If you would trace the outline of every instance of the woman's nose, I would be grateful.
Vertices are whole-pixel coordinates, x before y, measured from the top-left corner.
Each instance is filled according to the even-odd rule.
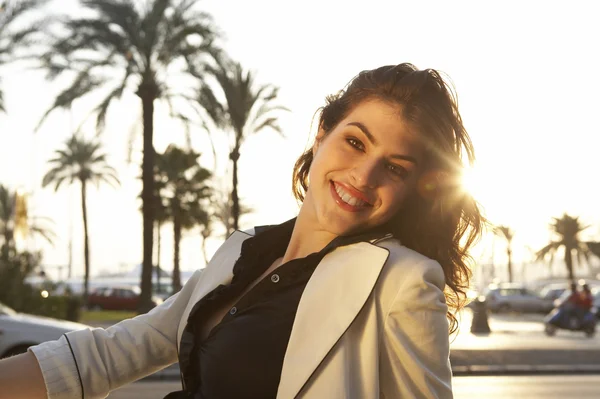
[[[372,161],[364,161],[355,165],[351,172],[351,176],[354,181],[355,186],[358,188],[363,187],[372,188],[377,185],[378,175],[378,166],[376,162]]]

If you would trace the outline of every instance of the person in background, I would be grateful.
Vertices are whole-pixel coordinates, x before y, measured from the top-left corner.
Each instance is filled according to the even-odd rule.
[[[452,399],[452,374],[449,358],[449,334],[457,329],[456,311],[464,305],[469,284],[469,249],[480,236],[485,221],[476,202],[459,184],[465,163],[474,161],[474,149],[464,127],[452,89],[438,71],[403,63],[362,71],[339,93],[329,96],[320,111],[318,129],[312,146],[297,160],[293,172],[293,192],[301,204],[297,217],[281,223],[232,233],[202,272],[196,272],[180,292],[149,312],[105,329],[81,330],[29,349],[29,353],[0,362],[0,397],[36,399],[102,398],[117,388],[178,361],[182,372],[182,390],[169,394],[167,398],[267,398],[292,399],[434,398]],[[265,160],[272,150],[265,148]]]
[[[587,283],[582,285],[582,290],[579,295],[580,295],[579,304],[581,311],[581,321],[585,317],[586,313],[590,312],[593,305],[593,296],[590,289],[589,285]]]

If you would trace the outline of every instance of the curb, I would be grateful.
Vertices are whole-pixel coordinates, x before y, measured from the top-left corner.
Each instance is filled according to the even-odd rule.
[[[569,374],[600,374],[600,365],[581,364],[573,365],[555,364],[557,365],[537,365],[509,364],[507,365],[482,365],[456,366],[452,368],[454,376],[466,376],[521,375],[545,374],[547,375],[560,374],[564,375]]]
[[[180,381],[181,379],[180,372],[178,367],[173,368],[169,367],[168,368],[157,372],[141,379],[140,381]]]

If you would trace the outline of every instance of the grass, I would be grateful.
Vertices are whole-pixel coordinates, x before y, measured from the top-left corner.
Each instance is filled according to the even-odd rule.
[[[81,317],[79,322],[86,324],[87,323],[100,323],[113,322],[115,323],[125,319],[135,317],[137,314],[137,312],[131,311],[112,311],[106,310],[96,311],[86,310],[82,310]]]

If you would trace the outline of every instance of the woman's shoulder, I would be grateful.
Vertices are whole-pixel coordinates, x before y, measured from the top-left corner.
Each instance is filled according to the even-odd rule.
[[[397,239],[389,239],[374,244],[388,251],[388,257],[384,269],[384,278],[405,282],[411,280],[419,282],[428,281],[440,287],[445,286],[445,279],[443,270],[441,266],[437,261],[401,244]]]

